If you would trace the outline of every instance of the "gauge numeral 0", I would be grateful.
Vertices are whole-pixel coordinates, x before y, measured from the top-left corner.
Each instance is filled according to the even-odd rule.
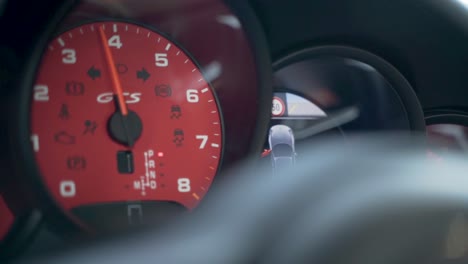
[[[71,198],[75,196],[76,194],[76,186],[74,182],[75,181],[62,181],[60,184],[60,195],[65,198]]]
[[[198,90],[192,89],[188,89],[186,93],[187,101],[190,103],[198,103],[199,101],[199,97],[198,92],[199,94]]]
[[[178,191],[182,193],[186,193],[191,191],[190,180],[191,179],[185,178],[179,178],[177,182],[178,184]]]
[[[64,57],[62,58],[62,62],[65,64],[75,64],[77,62],[76,51],[77,50],[71,49],[64,49],[62,50],[62,54]]]
[[[169,63],[166,53],[155,53],[155,65],[158,67],[168,67]]]
[[[49,101],[49,89],[47,85],[35,85],[34,88],[34,100],[36,101],[45,102]]]

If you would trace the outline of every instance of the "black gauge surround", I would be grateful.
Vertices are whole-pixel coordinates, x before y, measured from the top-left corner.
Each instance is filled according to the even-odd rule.
[[[271,63],[267,44],[261,28],[254,14],[247,3],[235,1],[203,0],[190,2],[174,0],[170,5],[160,5],[156,2],[119,0],[114,2],[85,1],[65,1],[54,14],[44,25],[43,29],[34,42],[35,46],[27,58],[23,72],[24,76],[17,85],[22,88],[13,93],[17,103],[11,105],[9,110],[16,114],[11,117],[10,136],[10,149],[12,149],[15,175],[17,179],[18,193],[31,193],[31,203],[44,210],[47,226],[61,235],[81,233],[86,227],[70,220],[69,215],[56,204],[45,187],[36,164],[29,138],[31,132],[29,124],[30,119],[31,93],[37,71],[45,50],[50,48],[48,42],[69,29],[91,21],[130,21],[135,24],[140,24],[156,29],[186,50],[200,66],[200,71],[205,75],[219,75],[210,81],[210,85],[217,95],[224,122],[224,150],[221,170],[223,170],[249,156],[257,154],[261,151],[263,144],[263,136],[267,130],[271,105]],[[122,6],[135,8],[131,14],[122,11]],[[11,201],[17,197],[6,197]],[[221,69],[218,73],[212,69]],[[216,184],[214,180],[212,189]]]
[[[309,100],[317,103],[325,112],[339,109],[342,105],[327,107],[327,94],[337,92],[329,87],[340,86],[340,92],[347,94],[348,98],[360,93],[360,98],[364,98],[368,101],[363,103],[362,99],[355,102],[348,102],[348,106],[354,104],[363,109],[361,113],[368,114],[365,118],[371,125],[356,124],[354,130],[362,131],[387,130],[408,130],[418,134],[425,131],[424,115],[416,94],[407,80],[395,67],[376,55],[360,49],[344,46],[321,46],[301,50],[283,56],[274,63],[275,76],[274,81],[274,89],[286,90],[308,96]],[[373,91],[373,87],[367,87],[361,91],[352,89],[361,80],[357,78],[366,78],[373,82],[380,82],[382,87],[381,91]],[[388,124],[389,117],[384,115],[372,121],[371,108],[378,112],[380,107],[391,114],[396,114],[396,124]],[[372,100],[378,100],[372,95],[381,95],[385,106],[373,104]],[[351,71],[336,69],[340,67],[352,67],[361,69],[353,75]],[[294,78],[293,74],[297,74],[299,81]],[[309,81],[311,86],[303,85]],[[366,76],[366,70],[372,73]],[[335,75],[337,71],[341,76]],[[314,94],[315,87],[318,92]],[[338,101],[340,97],[338,92]]]

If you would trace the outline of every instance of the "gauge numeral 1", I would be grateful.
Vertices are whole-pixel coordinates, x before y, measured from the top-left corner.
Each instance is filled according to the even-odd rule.
[[[199,101],[199,99],[198,90],[192,89],[188,89],[190,90],[187,90],[186,94],[187,100],[189,103],[198,103]]]
[[[209,137],[206,135],[196,135],[196,139],[199,140],[201,140],[201,143],[199,149],[204,149],[208,140]]]
[[[45,102],[49,101],[49,89],[47,85],[35,85],[34,88],[34,100],[36,101]]]
[[[155,56],[155,65],[158,67],[168,67],[169,63],[166,53],[156,53]]]
[[[185,178],[179,178],[177,182],[178,184],[178,191],[182,193],[186,193],[191,191],[190,180],[191,179]]]
[[[37,134],[33,134],[32,136],[31,134],[31,140],[34,152],[38,152],[40,148],[39,141],[39,136]]]
[[[74,182],[75,181],[62,181],[60,184],[60,195],[65,198],[71,198],[75,196],[76,194],[76,186]]]
[[[123,45],[121,41],[120,35],[113,35],[113,36],[109,38],[108,42],[108,46],[110,47],[114,47],[118,49],[120,49]]]
[[[62,58],[62,62],[65,64],[75,64],[77,62],[76,51],[77,50],[71,49],[64,49],[62,50],[62,54],[64,57]]]

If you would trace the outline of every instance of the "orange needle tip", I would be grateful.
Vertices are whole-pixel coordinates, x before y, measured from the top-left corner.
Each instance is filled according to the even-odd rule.
[[[121,84],[112,54],[111,50],[107,42],[107,38],[105,33],[103,27],[99,27],[99,33],[101,38],[101,42],[104,50],[106,61],[107,66],[108,66],[114,92],[117,97],[118,102],[121,114],[124,116],[128,116],[128,110],[123,93],[122,85]]]

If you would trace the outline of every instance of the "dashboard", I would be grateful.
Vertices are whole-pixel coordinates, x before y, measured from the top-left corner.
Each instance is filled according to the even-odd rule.
[[[64,242],[86,237],[114,234],[147,226],[160,228],[197,210],[232,168],[246,160],[270,164],[275,177],[302,158],[297,146],[329,138],[346,143],[357,133],[398,133],[406,135],[422,135],[427,138],[427,155],[439,162],[449,150],[468,151],[468,108],[465,65],[468,58],[468,5],[465,1],[397,0],[390,1],[360,0],[323,1],[237,0],[122,0],[42,1],[0,1],[0,32],[7,37],[0,39],[0,107],[1,111],[0,196],[0,260],[11,260],[57,247]]]

